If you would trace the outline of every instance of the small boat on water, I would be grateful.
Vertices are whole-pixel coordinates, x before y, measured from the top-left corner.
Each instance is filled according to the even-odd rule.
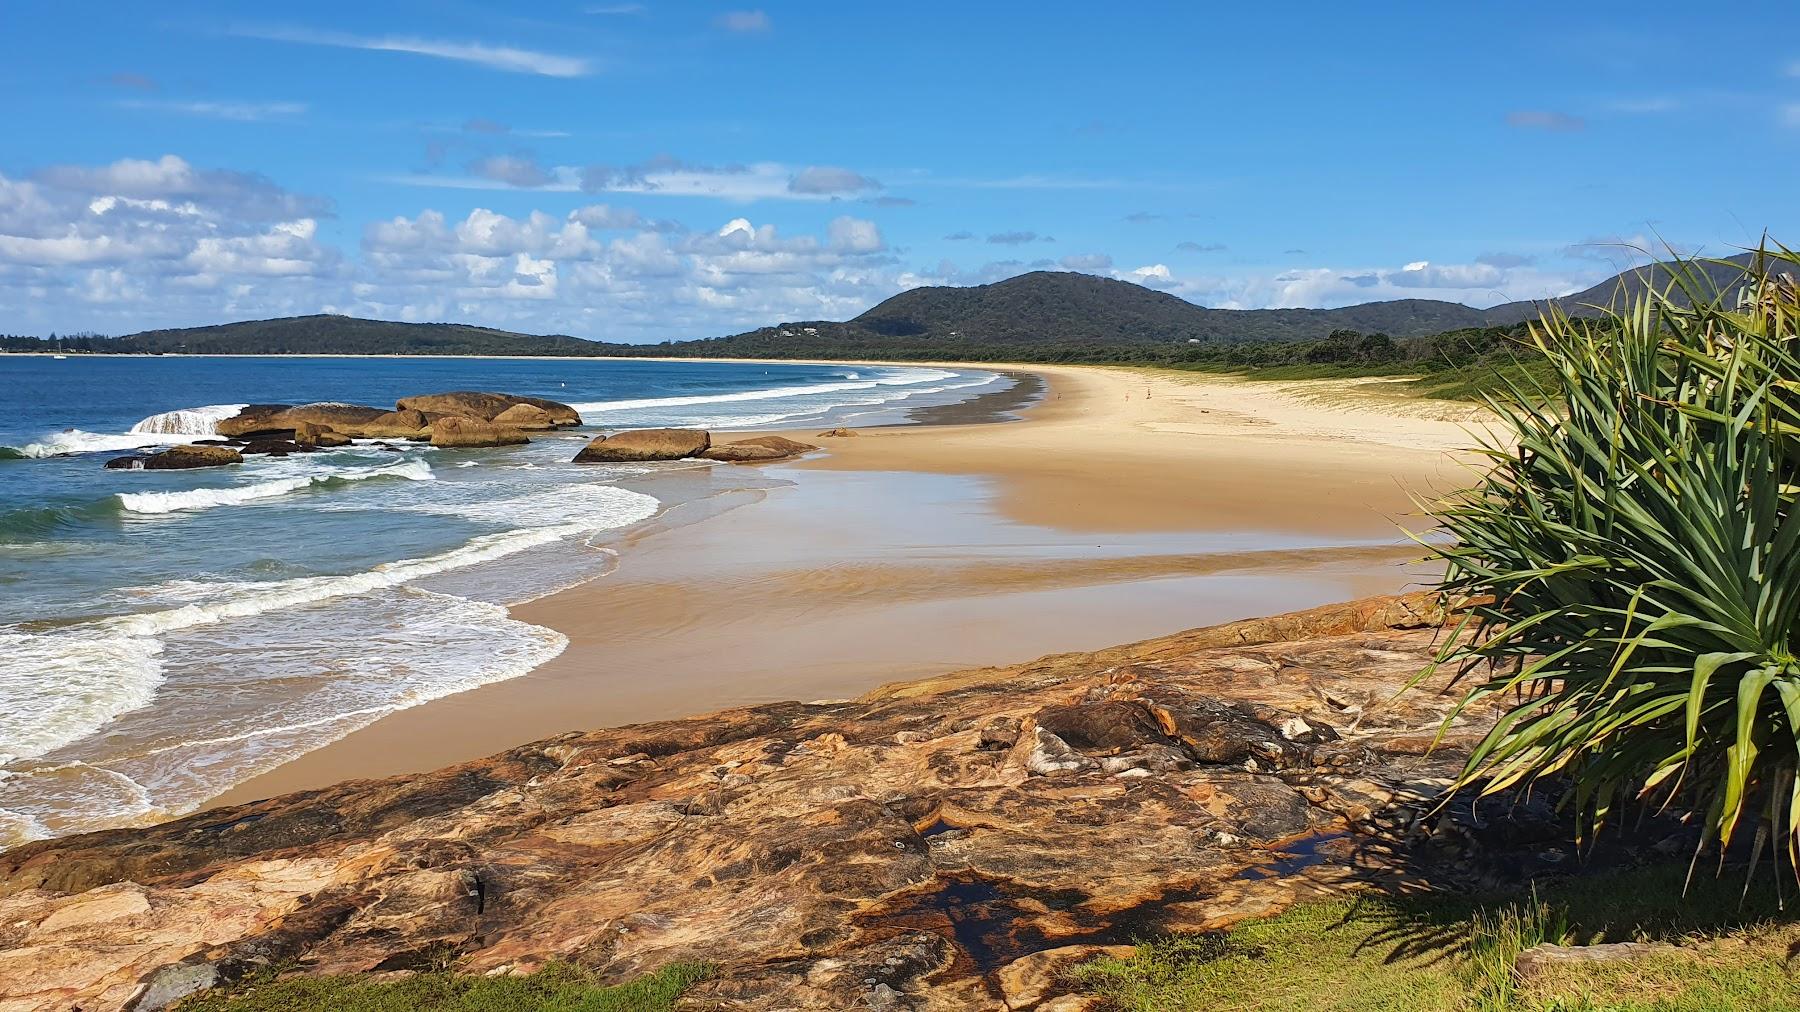
[[[61,354],[57,354],[53,355],[53,360],[63,360],[67,359],[67,355]]]

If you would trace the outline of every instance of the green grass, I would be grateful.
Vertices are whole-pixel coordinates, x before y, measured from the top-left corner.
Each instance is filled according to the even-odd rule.
[[[1509,384],[1531,387],[1548,374],[1548,366],[1538,361],[1487,360],[1458,366],[1426,367],[1421,363],[1317,364],[1290,364],[1249,367],[1219,363],[1188,363],[1140,367],[1149,369],[1231,376],[1253,381],[1288,381],[1381,378],[1395,380],[1389,390],[1427,399],[1475,402],[1506,389]]]
[[[626,984],[604,986],[583,970],[568,964],[555,964],[531,975],[486,977],[445,971],[421,973],[402,977],[326,976],[253,977],[230,989],[204,993],[178,1005],[179,1012],[501,1012],[663,1012],[674,1008],[674,1002],[688,987],[713,975],[711,967],[701,964],[674,964]]]
[[[1483,902],[1434,895],[1346,898],[1303,904],[1277,917],[1248,922],[1225,934],[1171,937],[1142,943],[1129,959],[1103,959],[1076,969],[1074,983],[1124,1012],[1293,1012],[1300,1009],[1332,1012],[1723,1012],[1736,1009],[1800,1010],[1800,978],[1787,971],[1788,948],[1800,942],[1800,922],[1782,915],[1766,872],[1740,908],[1742,873],[1698,881],[1683,899],[1684,864],[1660,869],[1549,885],[1535,898]],[[1576,944],[1636,940],[1675,941],[1685,946],[1680,954],[1632,962],[1566,968],[1522,988],[1511,973],[1518,952],[1540,942]]]

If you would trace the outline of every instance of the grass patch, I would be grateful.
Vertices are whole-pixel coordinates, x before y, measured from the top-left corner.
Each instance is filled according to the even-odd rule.
[[[1476,403],[1514,387],[1528,391],[1538,390],[1549,377],[1550,365],[1539,359],[1522,359],[1490,360],[1455,366],[1424,367],[1419,363],[1342,365],[1332,364],[1291,364],[1250,367],[1217,363],[1193,363],[1145,367],[1156,370],[1226,376],[1264,382],[1323,380],[1390,379],[1396,381],[1383,388],[1394,393],[1425,399]]]
[[[688,987],[712,976],[712,968],[703,964],[675,964],[625,984],[606,986],[582,969],[569,964],[555,964],[531,975],[490,977],[441,971],[398,977],[330,976],[252,977],[229,989],[201,994],[178,1005],[179,1012],[405,1012],[665,1012]]]
[[[1713,1012],[1737,1009],[1800,1010],[1800,977],[1788,971],[1788,951],[1800,941],[1800,923],[1782,912],[1767,874],[1740,907],[1742,872],[1697,882],[1683,899],[1684,865],[1547,884],[1536,898],[1480,901],[1438,895],[1345,898],[1302,904],[1277,917],[1247,922],[1227,934],[1171,937],[1143,943],[1129,959],[1103,959],[1077,968],[1074,983],[1124,1012],[1292,1012],[1299,1009],[1339,1012]],[[1627,963],[1567,966],[1522,987],[1511,972],[1517,953],[1537,943],[1578,944],[1635,940],[1680,942],[1684,952]]]

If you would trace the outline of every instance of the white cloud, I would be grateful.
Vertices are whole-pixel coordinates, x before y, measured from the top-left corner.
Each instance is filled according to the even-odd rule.
[[[1401,270],[1409,272],[1421,271],[1429,266],[1429,261],[1420,260],[1408,263]]]
[[[1534,129],[1555,132],[1573,132],[1585,129],[1586,121],[1578,116],[1551,110],[1518,110],[1506,114],[1505,121],[1511,127],[1523,129]]]
[[[469,171],[475,176],[519,188],[533,188],[546,186],[556,179],[533,159],[521,156],[496,155],[478,159],[469,165]]]
[[[565,78],[581,77],[592,73],[592,65],[585,59],[547,53],[509,46],[475,42],[436,40],[407,36],[360,36],[347,33],[317,31],[302,29],[245,29],[233,33],[245,37],[303,44],[413,54],[478,65],[502,71]]]
[[[714,19],[715,27],[728,32],[743,34],[765,33],[772,29],[771,19],[763,10],[749,10],[731,11],[720,15]]]
[[[118,103],[122,108],[167,112],[175,114],[242,122],[257,122],[275,119],[286,119],[306,114],[308,105],[300,102],[187,101],[127,100]]]
[[[832,249],[850,253],[875,253],[886,249],[886,244],[874,222],[841,215],[828,225],[829,244]]]
[[[882,185],[878,181],[845,168],[826,166],[810,166],[794,174],[789,180],[789,190],[795,193],[819,195],[852,194],[881,189]]]
[[[202,170],[173,155],[154,160],[123,160],[100,166],[50,166],[21,181],[0,176],[0,304],[20,306],[25,319],[78,302],[94,326],[116,311],[132,330],[168,317],[215,319],[221,306],[238,305],[245,289],[264,306],[285,307],[341,277],[346,267],[339,252],[319,242],[318,218],[330,211],[325,201],[285,191],[260,176],[217,170]]]

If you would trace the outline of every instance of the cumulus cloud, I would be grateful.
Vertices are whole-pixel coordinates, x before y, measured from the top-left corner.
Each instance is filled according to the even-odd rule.
[[[1580,117],[1565,113],[1551,110],[1515,110],[1506,114],[1505,121],[1508,126],[1521,129],[1532,129],[1556,132],[1570,132],[1584,130],[1587,122]]]
[[[764,11],[757,9],[726,12],[716,17],[713,23],[715,27],[728,32],[739,34],[755,34],[769,32],[772,27],[771,19]]]
[[[483,42],[436,40],[410,36],[361,36],[348,33],[292,29],[242,29],[233,33],[245,37],[302,44],[366,50],[404,53],[478,65],[501,71],[565,78],[586,76],[592,72],[592,65],[584,59]]]
[[[1033,231],[1020,230],[992,233],[987,236],[986,241],[991,244],[1010,245],[1021,245],[1036,242],[1055,242],[1053,237],[1041,235]]]
[[[959,231],[947,234],[942,238],[947,241],[965,241],[974,239],[975,235],[971,232],[967,231]]]
[[[1184,241],[1177,244],[1175,248],[1179,251],[1195,253],[1217,252],[1225,250],[1229,247],[1222,243],[1208,243],[1204,244],[1192,241]]]
[[[845,168],[828,166],[809,166],[794,174],[789,181],[789,190],[794,193],[816,195],[833,195],[854,194],[882,189],[882,184],[875,180]]]
[[[1388,272],[1381,277],[1384,282],[1397,288],[1472,289],[1493,288],[1504,280],[1504,271],[1491,265],[1479,264],[1435,266],[1425,260],[1406,264],[1402,270]]]
[[[345,267],[339,252],[319,243],[318,219],[330,213],[328,201],[288,192],[257,175],[197,168],[172,154],[156,160],[124,160],[100,166],[53,165],[20,180],[0,175],[0,304],[20,306],[23,319],[76,306],[90,325],[111,319],[155,321],[168,313],[197,313],[212,319],[250,292],[265,305],[283,306],[342,277]]]
[[[1340,276],[1339,280],[1361,288],[1372,287],[1380,283],[1381,279],[1380,275],[1371,272],[1359,274]]]

